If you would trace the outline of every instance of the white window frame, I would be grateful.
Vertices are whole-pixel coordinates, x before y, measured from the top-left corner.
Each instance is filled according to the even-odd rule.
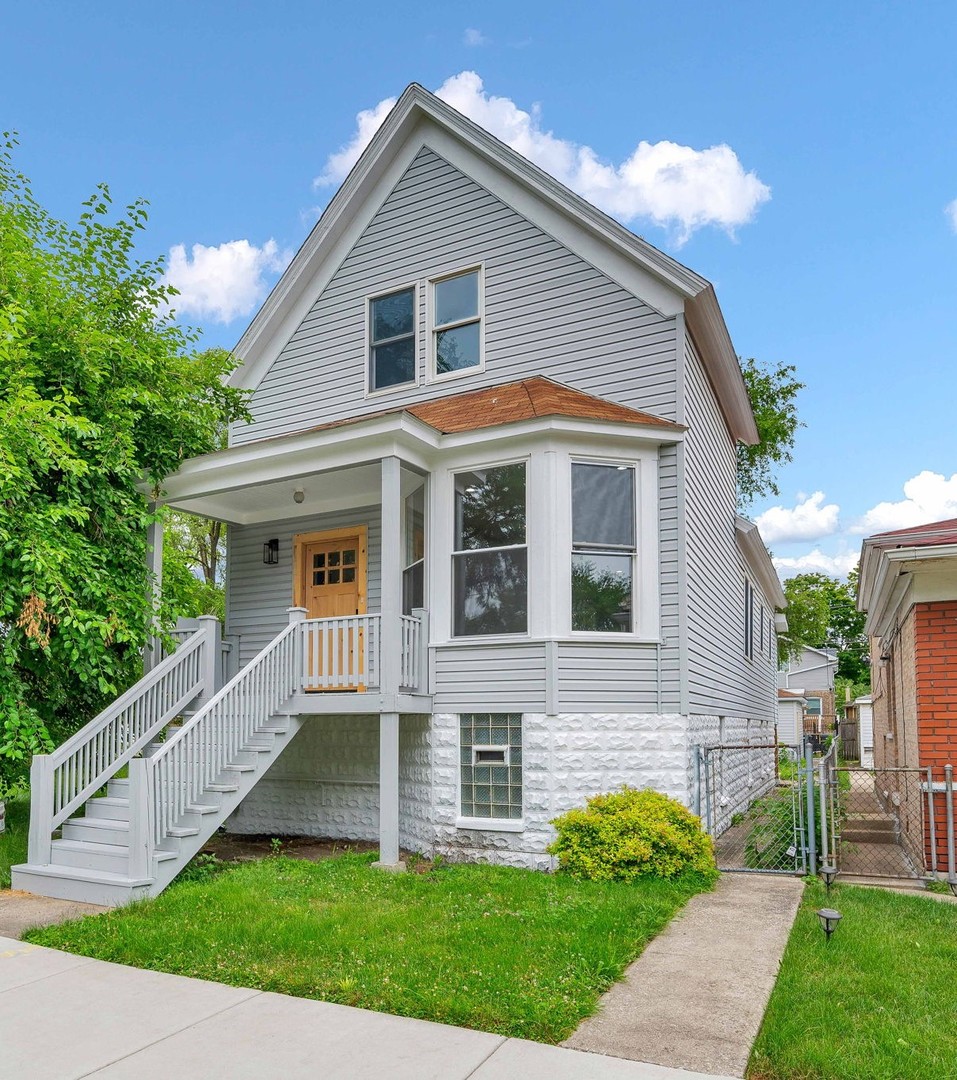
[[[428,279],[426,293],[426,321],[428,338],[426,376],[426,382],[443,382],[468,376],[485,370],[485,280],[484,263],[478,263],[435,275]],[[437,335],[440,331],[470,324],[477,321],[479,325],[479,364],[451,372],[437,372]],[[477,316],[439,325],[435,324],[435,286],[444,282],[473,273],[477,273]]]
[[[595,456],[572,452],[566,458],[565,497],[564,579],[563,586],[566,614],[563,620],[567,633],[574,639],[609,642],[656,642],[660,640],[658,497],[657,455]],[[621,466],[633,469],[635,488],[635,550],[632,554],[632,624],[629,632],[572,630],[571,595],[571,562],[574,552],[572,529],[572,468],[574,464]]]
[[[531,547],[529,527],[530,493],[532,478],[531,457],[526,455],[515,457],[498,459],[478,464],[463,464],[450,467],[448,471],[447,495],[450,530],[449,537],[448,590],[449,601],[448,616],[448,638],[450,643],[513,642],[529,638],[532,624],[531,601],[532,591],[530,584],[532,574],[529,554]],[[506,633],[465,635],[455,635],[455,561],[457,556],[490,551],[517,550],[526,550],[526,630]],[[465,472],[477,472],[521,463],[525,469],[525,544],[505,545],[493,548],[460,550],[456,547],[455,495],[455,475]]]
[[[754,601],[755,591],[750,579],[746,577],[744,581],[744,617],[743,621],[744,637],[744,655],[747,660],[753,661],[754,657]]]
[[[365,398],[373,398],[393,394],[418,386],[420,382],[420,284],[416,281],[397,284],[367,296],[365,302],[365,326],[364,330],[365,352]],[[386,387],[377,388],[372,386],[372,352],[374,345],[372,333],[372,305],[377,301],[393,295],[411,290],[413,294],[412,307],[413,316],[414,372],[413,379]]]

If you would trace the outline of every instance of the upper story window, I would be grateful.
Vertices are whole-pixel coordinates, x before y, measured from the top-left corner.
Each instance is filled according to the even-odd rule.
[[[572,463],[572,629],[576,631],[633,632],[634,590],[636,548],[636,475],[634,466],[607,464]]]
[[[526,465],[522,462],[456,474],[454,478],[453,636],[526,633],[527,625]]]
[[[745,578],[744,601],[744,653],[747,659],[753,659],[754,653],[754,590],[749,580]]]
[[[369,338],[370,342],[369,371],[369,387],[372,392],[416,381],[415,288],[411,287],[370,300],[369,308]]]
[[[483,359],[482,324],[482,284],[480,271],[476,269],[437,280],[432,282],[432,351],[433,373],[438,377],[481,367]]]

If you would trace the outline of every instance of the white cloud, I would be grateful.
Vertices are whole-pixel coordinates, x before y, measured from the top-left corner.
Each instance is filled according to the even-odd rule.
[[[944,211],[949,221],[953,231],[957,232],[957,199],[955,199],[946,206]]]
[[[816,548],[809,553],[796,557],[774,557],[773,563],[782,579],[793,577],[799,574],[816,572],[835,577],[844,577],[858,564],[859,552],[855,551],[840,552],[835,555],[828,555]]]
[[[473,47],[479,47],[490,43],[490,39],[484,35],[480,30],[473,28],[467,28],[464,33],[463,38],[463,43],[468,46]]]
[[[867,512],[851,527],[850,532],[864,535],[901,529],[957,517],[957,472],[948,479],[941,474],[925,470],[903,484],[904,499],[896,502],[881,502]]]
[[[752,172],[746,172],[732,148],[723,144],[700,150],[668,141],[651,143],[642,140],[621,164],[603,162],[591,147],[560,138],[543,129],[538,105],[524,112],[510,98],[487,95],[479,75],[469,70],[447,79],[435,94],[603,210],[628,223],[641,219],[672,230],[676,244],[683,244],[696,229],[713,224],[729,233],[753,220],[760,206],[770,198],[770,189]],[[341,182],[396,101],[390,97],[357,115],[357,129],[351,141],[328,159],[317,186]]]
[[[822,505],[825,497],[823,492],[818,491],[808,497],[799,496],[796,506],[790,509],[781,506],[771,507],[755,519],[765,543],[810,541],[831,535],[838,530],[839,506],[835,504]]]
[[[292,257],[289,251],[280,251],[273,238],[259,247],[243,239],[223,243],[217,246],[193,245],[188,255],[184,243],[171,246],[164,282],[179,290],[180,295],[173,298],[170,305],[178,316],[191,316],[226,324],[241,316],[249,315],[264,298],[270,286],[264,275],[281,271]]]

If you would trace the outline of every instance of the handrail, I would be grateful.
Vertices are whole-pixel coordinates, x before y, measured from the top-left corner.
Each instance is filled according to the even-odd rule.
[[[48,823],[51,831],[66,819],[137,753],[147,745],[206,686],[202,652],[206,632],[200,629],[96,717],[43,760],[52,791],[52,817]]]
[[[178,820],[228,764],[232,764],[259,727],[301,684],[301,639],[297,623],[291,623],[165,743],[147,762],[154,813],[155,843],[161,843]]]

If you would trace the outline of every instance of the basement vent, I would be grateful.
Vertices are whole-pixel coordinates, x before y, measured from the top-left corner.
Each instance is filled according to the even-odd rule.
[[[473,764],[478,765],[503,765],[507,763],[506,758],[507,748],[503,747],[473,747]]]

